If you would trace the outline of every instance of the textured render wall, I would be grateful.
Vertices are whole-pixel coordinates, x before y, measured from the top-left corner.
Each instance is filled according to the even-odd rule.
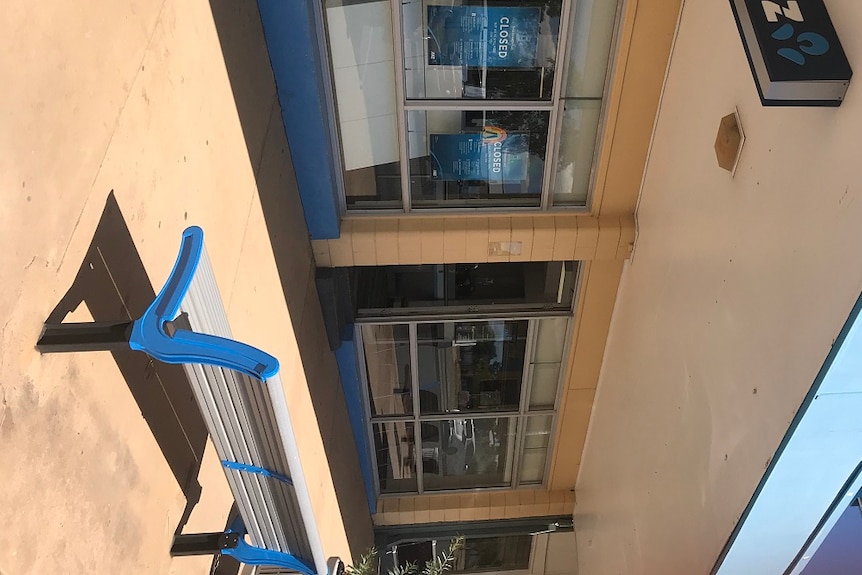
[[[857,83],[852,83],[841,109],[762,109],[727,2],[686,1],[640,202],[638,243],[621,283],[577,488],[576,522],[581,574],[707,574],[754,489],[862,287],[862,180],[858,171],[862,112]],[[747,138],[735,178],[717,167],[713,145],[720,118],[737,106]],[[862,21],[862,4],[848,0],[834,0],[827,3],[851,63],[862,62],[862,38],[853,33]]]

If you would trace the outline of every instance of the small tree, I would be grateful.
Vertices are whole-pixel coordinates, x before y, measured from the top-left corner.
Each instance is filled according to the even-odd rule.
[[[416,564],[410,563],[404,566],[397,565],[389,570],[387,575],[442,575],[454,567],[456,553],[464,545],[464,538],[460,536],[452,540],[447,550],[442,554],[433,558],[425,563],[421,570]],[[345,568],[345,575],[378,575],[377,556],[377,550],[373,548],[363,555],[356,564]]]

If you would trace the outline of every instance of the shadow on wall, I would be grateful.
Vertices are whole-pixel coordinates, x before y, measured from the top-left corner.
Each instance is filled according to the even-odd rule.
[[[138,406],[187,501],[186,507],[177,529],[179,534],[200,497],[201,487],[197,479],[207,439],[207,432],[182,366],[158,363],[143,353],[122,349],[111,352]],[[49,324],[61,323],[67,314],[74,311],[83,301],[96,322],[133,320],[141,316],[156,296],[116,200],[113,191],[108,197],[104,210],[88,250],[72,285],[45,321]]]
[[[258,6],[256,0],[209,0],[250,162],[254,170],[258,194],[281,285],[291,318],[328,460],[332,478],[352,554],[357,557],[373,544],[372,526],[353,435],[350,430],[346,404],[334,355],[331,350],[324,326],[320,295],[314,284],[315,271],[308,231],[282,120],[282,115]],[[321,159],[321,170],[327,160]],[[296,78],[298,84],[306,79]]]

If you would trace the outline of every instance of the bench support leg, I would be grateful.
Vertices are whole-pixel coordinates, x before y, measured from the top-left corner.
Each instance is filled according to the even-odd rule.
[[[239,533],[232,533],[221,532],[217,533],[186,534],[175,536],[173,544],[170,551],[171,556],[213,555],[231,547],[236,547],[239,541]]]
[[[36,345],[37,350],[43,353],[101,351],[111,351],[123,349],[130,350],[129,343],[132,327],[132,322],[90,322],[88,323],[74,323],[46,324]]]

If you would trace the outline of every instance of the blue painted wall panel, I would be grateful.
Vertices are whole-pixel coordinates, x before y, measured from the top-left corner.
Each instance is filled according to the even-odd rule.
[[[369,507],[372,514],[376,513],[376,494],[374,486],[374,469],[367,431],[368,422],[366,420],[359,368],[357,352],[353,339],[353,326],[349,327],[347,336],[339,349],[335,352],[349,413],[351,426],[356,442]]]
[[[329,112],[326,68],[320,47],[324,39],[314,16],[314,0],[259,0],[259,7],[266,41],[276,82],[283,120],[308,229],[313,239],[337,238],[339,234],[340,207],[336,168],[338,164],[334,155],[337,149],[331,128],[334,119]]]

